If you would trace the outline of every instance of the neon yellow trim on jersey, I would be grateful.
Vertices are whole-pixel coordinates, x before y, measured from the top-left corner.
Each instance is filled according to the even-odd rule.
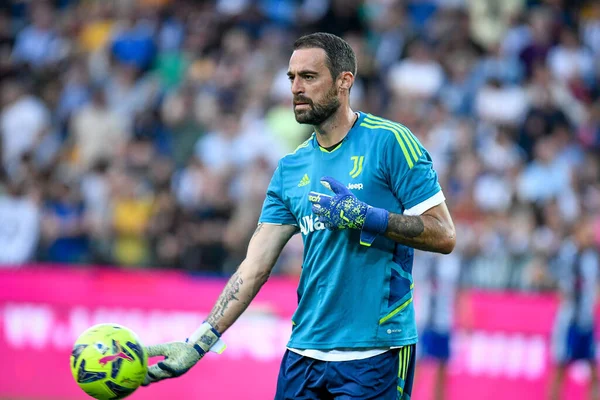
[[[366,242],[360,241],[360,244],[364,246],[369,247],[371,246],[371,244]]]
[[[407,355],[405,358],[405,367],[403,371],[404,375],[403,379],[406,380],[409,365],[411,356],[411,348],[409,345],[407,348]]]
[[[417,142],[415,137],[410,130],[406,127],[402,125],[398,124],[398,127],[406,132],[407,137],[410,139],[417,152],[421,157],[422,153],[422,152],[418,143]]]
[[[297,147],[291,154],[294,154],[299,150],[303,148],[305,148],[309,146],[309,143],[311,139],[308,139]]]
[[[406,352],[405,351],[405,347],[402,347],[400,353],[400,359],[399,374],[399,378],[403,380],[404,380],[404,369]]]
[[[398,378],[401,378],[402,372],[402,350],[401,348],[399,355],[399,363]]]
[[[408,306],[413,300],[412,296],[411,298],[410,298],[406,301],[387,315],[385,316],[379,320],[379,324],[382,324],[394,316]]]
[[[386,126],[380,125],[377,126],[368,124],[363,122],[359,126],[374,129],[380,129],[387,130],[394,133],[395,136],[404,154],[406,160],[410,169],[414,166],[413,161],[410,156],[407,150],[403,140],[402,140],[398,131],[392,128]]]
[[[413,281],[410,286],[411,291],[413,289],[415,285]]]
[[[407,349],[406,354],[405,361],[405,365],[404,372],[403,370],[404,375],[403,379],[406,381],[408,371],[408,367],[410,362],[411,352],[411,348],[410,346],[406,346]]]
[[[416,139],[410,130],[405,126],[399,123],[394,122],[375,116],[371,114],[368,114],[367,118],[377,121],[390,124],[403,131],[406,133],[406,137],[411,141],[419,156],[423,154],[418,143]]]
[[[331,153],[337,150],[341,147],[344,142],[341,142],[341,143],[331,150],[330,151],[324,148],[319,145],[319,149],[323,152],[327,153]]]
[[[400,396],[404,395],[403,394],[403,387],[397,386],[397,390],[400,392]]]
[[[399,375],[398,375],[403,381],[404,379],[405,374],[404,370],[406,354],[406,348],[404,347],[402,347],[400,353],[400,358]]]
[[[293,326],[296,326],[296,324],[293,320],[291,321]]]
[[[398,377],[399,379],[402,375],[402,349],[400,349],[400,354],[398,354]]]
[[[408,133],[398,125],[385,121],[378,121],[367,117],[363,121],[376,125],[380,125],[388,127],[396,131],[403,137],[405,142],[413,157],[415,162],[418,160],[417,152],[415,150],[415,146],[418,151],[418,146],[411,141],[409,137],[412,136]]]
[[[302,143],[291,153],[289,154],[294,154],[299,150],[303,148],[305,148],[309,146],[312,139],[313,139],[315,135],[314,131],[309,138]]]

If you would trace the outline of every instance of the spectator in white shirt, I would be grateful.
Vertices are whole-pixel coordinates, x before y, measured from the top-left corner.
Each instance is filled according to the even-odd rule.
[[[592,52],[588,49],[580,45],[578,38],[575,32],[569,29],[565,29],[561,32],[560,39],[560,43],[555,47],[551,49],[548,55],[548,64],[554,76],[560,81],[567,82],[575,78],[580,77],[586,80],[593,79],[594,65],[594,58]]]
[[[444,79],[444,75],[442,67],[433,57],[429,48],[425,42],[421,41],[416,41],[410,47],[409,56],[397,64],[391,67],[388,77],[389,84],[396,95],[407,95],[412,97],[425,98],[430,98],[436,95],[442,86]]]
[[[525,91],[521,86],[511,85],[505,85],[495,78],[489,80],[477,93],[475,101],[475,112],[480,119],[486,122],[514,126],[521,122],[524,117],[529,105],[528,99]]]
[[[33,258],[39,238],[40,223],[40,211],[37,203],[29,197],[24,196],[24,188],[22,184],[9,184],[8,191],[5,195],[0,196],[0,267],[18,266],[29,261]]]
[[[23,85],[15,81],[9,81],[2,88],[2,102],[3,108],[0,114],[0,131],[2,143],[2,163],[9,175],[14,173],[24,153],[34,150],[48,132],[50,124],[50,113],[44,103],[36,97],[27,93]]]

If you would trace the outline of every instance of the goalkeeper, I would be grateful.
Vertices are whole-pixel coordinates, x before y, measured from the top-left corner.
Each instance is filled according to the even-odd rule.
[[[301,231],[305,249],[298,291],[298,307],[292,318],[292,334],[282,361],[275,399],[410,399],[415,363],[414,358],[417,335],[413,305],[413,286],[412,269],[414,248],[448,254],[455,246],[455,229],[429,155],[408,129],[402,125],[368,114],[351,110],[348,97],[356,75],[356,57],[347,42],[332,34],[316,33],[299,38],[295,43],[288,70],[296,121],[314,126],[313,136],[281,160],[271,180],[257,228],[250,242],[246,258],[230,279],[207,319],[187,341],[149,346],[149,356],[165,356],[164,360],[150,367],[145,384],[181,375],[195,365],[209,350],[222,350],[220,337],[241,315],[267,280],[281,251],[292,235]]]

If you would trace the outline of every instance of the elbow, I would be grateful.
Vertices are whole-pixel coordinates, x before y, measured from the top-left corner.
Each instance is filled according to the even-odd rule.
[[[259,259],[250,259],[246,258],[241,264],[239,268],[243,271],[247,278],[250,277],[260,286],[264,285],[268,280],[271,274],[273,266],[271,264]]]
[[[439,250],[439,252],[446,255],[452,253],[455,247],[456,243],[456,235],[455,230],[452,226],[452,228],[446,230],[443,240],[441,240],[441,244]]]
[[[258,271],[256,278],[259,285],[261,286],[265,284],[268,280],[270,277],[272,269],[268,268],[270,269],[265,268]]]

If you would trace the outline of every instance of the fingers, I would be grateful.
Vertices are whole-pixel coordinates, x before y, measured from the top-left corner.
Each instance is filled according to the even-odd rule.
[[[164,360],[160,361],[156,364],[149,366],[144,380],[143,385],[146,386],[150,384],[164,379],[178,377],[186,372],[201,358],[203,354],[199,354],[199,351],[190,345],[182,342],[170,342],[172,343],[161,344],[145,347],[148,357],[161,356],[165,356]]]
[[[319,192],[311,191],[308,196],[309,201],[314,204],[318,204],[323,207],[328,206],[331,202],[333,197]]]
[[[167,372],[160,368],[159,364],[155,364],[148,367],[148,370],[143,383],[142,382],[142,386],[147,386],[151,383],[170,377],[167,374]],[[166,356],[167,350],[167,344],[159,344],[157,345],[147,346],[145,349],[147,353],[148,357],[162,356]]]
[[[157,382],[164,379],[171,378],[172,376],[170,372],[165,370],[160,367],[160,363],[153,365],[149,366],[146,376],[142,385],[147,387],[151,383]]]
[[[321,178],[320,182],[323,186],[332,191],[337,195],[338,194],[345,194],[349,193],[349,190],[340,182],[331,177],[326,176],[326,177]]]
[[[148,346],[147,345],[146,350],[148,357],[163,356],[165,356],[167,351],[167,345],[165,344],[159,344],[157,345]]]
[[[313,204],[311,208],[313,214],[320,216],[324,214],[325,213],[325,209],[319,204]]]

